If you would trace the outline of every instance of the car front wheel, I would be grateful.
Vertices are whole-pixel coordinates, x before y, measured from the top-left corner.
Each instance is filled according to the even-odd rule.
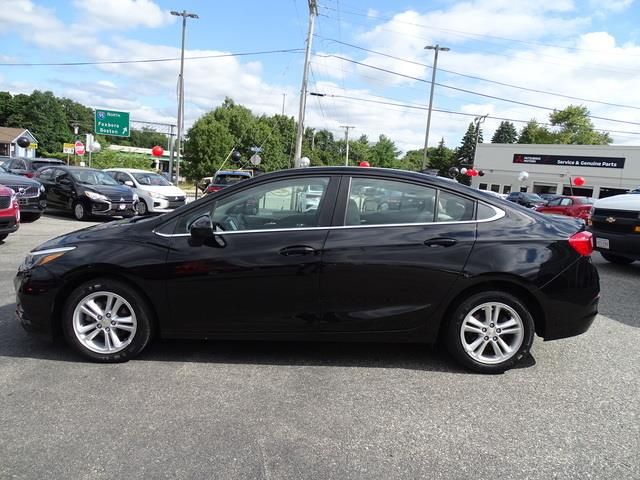
[[[83,283],[73,291],[64,307],[62,321],[63,330],[68,343],[81,354],[94,361],[109,363],[126,361],[140,353],[149,342],[151,335],[151,318],[149,310],[144,299],[128,285],[119,281],[110,279],[97,279]]]
[[[148,208],[146,203],[144,199],[140,199],[136,205],[136,208],[137,214],[142,216],[147,214],[148,212]]]
[[[525,305],[516,297],[506,292],[486,291],[472,295],[461,303],[450,318],[447,329],[447,346],[449,351],[463,366],[481,373],[501,373],[512,367],[529,352],[533,341],[535,328],[532,316]]]
[[[73,208],[74,217],[78,220],[83,221],[87,220],[89,216],[85,207],[83,203],[79,201],[78,201],[74,203]]]

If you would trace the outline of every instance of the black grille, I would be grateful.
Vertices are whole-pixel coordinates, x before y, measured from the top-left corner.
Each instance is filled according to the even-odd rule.
[[[611,210],[609,209],[595,209],[593,216],[598,216],[620,218],[635,219],[639,219],[639,213],[636,211]]]
[[[14,191],[18,196],[25,197],[30,197],[39,196],[40,192],[40,186],[12,185],[4,185],[6,186]],[[20,189],[24,189],[24,193],[20,194]]]
[[[106,195],[110,202],[115,203],[125,203],[129,204],[133,203],[133,199],[132,196],[128,195],[114,194],[108,194]],[[120,199],[125,199],[123,200]]]
[[[8,208],[11,202],[11,197],[9,196],[2,196],[4,197],[0,197],[0,209],[4,209]]]
[[[592,225],[594,230],[599,231],[616,233],[625,234],[634,232],[635,224],[625,223],[609,223],[600,221],[596,221],[592,220]]]
[[[18,197],[19,203],[21,205],[37,205],[39,202],[39,197],[30,197],[28,198]]]

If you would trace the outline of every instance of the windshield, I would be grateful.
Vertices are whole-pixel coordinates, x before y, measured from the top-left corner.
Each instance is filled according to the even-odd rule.
[[[143,173],[132,173],[133,176],[140,185],[149,186],[171,186],[171,183],[166,179],[160,175],[155,173],[149,172],[145,172]]]
[[[0,163],[0,171],[3,172],[8,172],[7,168],[6,168],[4,163]]]
[[[529,201],[543,201],[543,200],[539,195],[531,193],[525,193],[524,196],[525,199]]]
[[[76,181],[82,184],[91,185],[119,185],[112,177],[101,171],[97,170],[89,170],[81,171],[77,170],[75,171],[71,171],[71,174]]]

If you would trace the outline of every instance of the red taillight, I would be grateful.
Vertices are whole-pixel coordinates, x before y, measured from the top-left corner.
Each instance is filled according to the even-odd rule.
[[[29,178],[33,178],[34,177],[34,173],[32,172],[28,172],[24,175]]]
[[[589,256],[593,251],[593,236],[590,232],[582,231],[575,234],[568,239],[569,243],[574,250],[581,255],[585,256]]]
[[[213,193],[218,191],[222,189],[222,187],[216,186],[210,186],[207,188],[207,192],[209,193]]]

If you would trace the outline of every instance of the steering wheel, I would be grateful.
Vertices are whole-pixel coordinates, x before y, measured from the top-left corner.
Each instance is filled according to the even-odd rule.
[[[220,223],[224,231],[233,231],[242,230],[246,229],[246,223],[242,217],[239,213],[238,215],[228,215],[224,217]]]

